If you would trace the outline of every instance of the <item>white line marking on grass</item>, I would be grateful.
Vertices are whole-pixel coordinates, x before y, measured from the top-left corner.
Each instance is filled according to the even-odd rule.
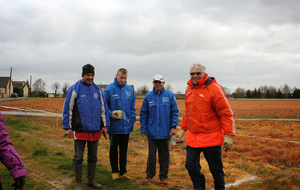
[[[246,135],[236,134],[236,136],[248,137],[253,138],[263,139],[276,141],[287,142],[291,143],[300,144],[300,142],[295,141],[291,141],[278,139],[269,138],[261,137]]]
[[[251,177],[246,177],[235,181],[235,182],[227,184],[226,186],[225,184],[226,189],[228,187],[236,186],[246,182],[253,181],[259,179],[255,176],[249,176]]]

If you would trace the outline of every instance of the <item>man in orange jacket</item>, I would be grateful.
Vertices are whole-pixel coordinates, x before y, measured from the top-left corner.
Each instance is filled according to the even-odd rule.
[[[188,86],[185,95],[185,104],[186,108],[181,125],[181,129],[176,136],[181,138],[185,132],[187,132],[186,137],[187,146],[186,167],[193,183],[194,189],[205,190],[205,176],[200,172],[201,168],[200,161],[200,154],[202,151],[204,155],[214,179],[215,190],[225,189],[223,166],[221,158],[221,145],[223,144],[225,151],[229,150],[232,146],[232,138],[235,134],[235,121],[234,114],[223,90],[222,86],[217,83],[215,78],[208,76],[205,71],[206,70],[205,66],[198,64],[192,64],[190,71],[190,75],[191,79],[187,82]]]

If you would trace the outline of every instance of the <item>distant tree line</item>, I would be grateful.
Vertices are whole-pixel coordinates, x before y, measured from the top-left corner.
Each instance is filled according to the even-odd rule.
[[[295,98],[299,99],[300,97],[300,89],[296,88],[297,87],[292,88],[286,84],[285,84],[279,88],[278,89],[272,86],[261,86],[252,90],[246,90],[243,88],[236,88],[235,92],[231,93],[229,88],[225,87],[223,87],[224,90],[227,97],[238,98],[276,98],[281,99],[288,98],[293,99],[291,98],[297,99]],[[135,93],[144,95],[148,93],[150,89],[145,85],[143,85],[135,91],[137,92]],[[170,90],[172,90],[172,86],[169,84],[165,86],[165,89]],[[176,94],[180,94],[180,92],[176,92]]]
[[[46,84],[44,80],[40,78],[33,83],[32,88],[28,83],[29,89],[29,96],[32,97],[48,97],[48,93],[46,91]],[[61,92],[60,94],[60,89],[61,87],[59,83],[58,82],[54,82],[52,86],[52,90],[54,91],[54,97],[65,97],[67,93],[68,89],[71,86],[67,83],[63,83],[65,84],[62,87]]]
[[[223,87],[226,95],[227,97],[238,98],[250,98],[248,99],[255,98],[263,98],[294,99],[300,99],[300,89],[296,87],[292,88],[286,84],[285,84],[278,88],[278,89],[272,86],[261,86],[252,90],[246,90],[243,88],[238,87],[232,94],[229,89],[227,87]],[[29,94],[32,97],[47,97],[47,92],[45,91],[46,87],[46,82],[42,79],[38,79],[33,83],[32,90],[30,87]],[[62,87],[62,89],[58,82],[56,82],[52,85],[52,89],[54,92],[54,97],[65,97],[70,86],[68,83],[64,83]],[[148,93],[150,91],[146,84],[141,86],[142,87],[137,88],[136,93],[137,94],[144,95]],[[168,85],[165,85],[165,89],[172,91],[172,87],[170,84],[166,84]],[[176,94],[181,94],[180,92],[176,92]],[[59,89],[61,88],[61,92]]]
[[[252,90],[246,90],[242,88],[237,88],[234,93],[233,92],[230,96],[233,98],[275,98],[282,99],[287,98],[285,99],[290,99],[294,98],[294,99],[298,98],[299,100],[300,96],[300,89],[296,88],[297,87],[292,88],[286,84],[285,84],[279,88],[278,89],[272,86],[261,86]]]

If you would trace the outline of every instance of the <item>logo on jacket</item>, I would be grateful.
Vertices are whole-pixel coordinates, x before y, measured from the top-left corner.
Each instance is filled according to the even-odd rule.
[[[150,107],[152,107],[154,102],[152,101],[150,101],[149,104]]]
[[[162,101],[165,102],[169,102],[169,97],[163,97]]]
[[[98,99],[98,94],[96,93],[94,93],[94,99]]]
[[[199,95],[200,97],[204,97],[204,95],[202,94]]]

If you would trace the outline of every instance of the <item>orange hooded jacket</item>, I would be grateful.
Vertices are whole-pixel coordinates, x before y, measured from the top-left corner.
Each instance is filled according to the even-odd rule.
[[[204,79],[198,81],[198,86],[194,86],[191,80],[188,81],[188,86],[185,95],[185,113],[180,127],[185,131],[187,131],[186,138],[186,143],[191,147],[195,148],[206,147],[219,146],[223,144],[224,138],[224,134],[231,135],[235,135],[235,121],[234,114],[228,101],[223,90],[222,86],[218,84],[214,78],[210,77],[206,74]]]

